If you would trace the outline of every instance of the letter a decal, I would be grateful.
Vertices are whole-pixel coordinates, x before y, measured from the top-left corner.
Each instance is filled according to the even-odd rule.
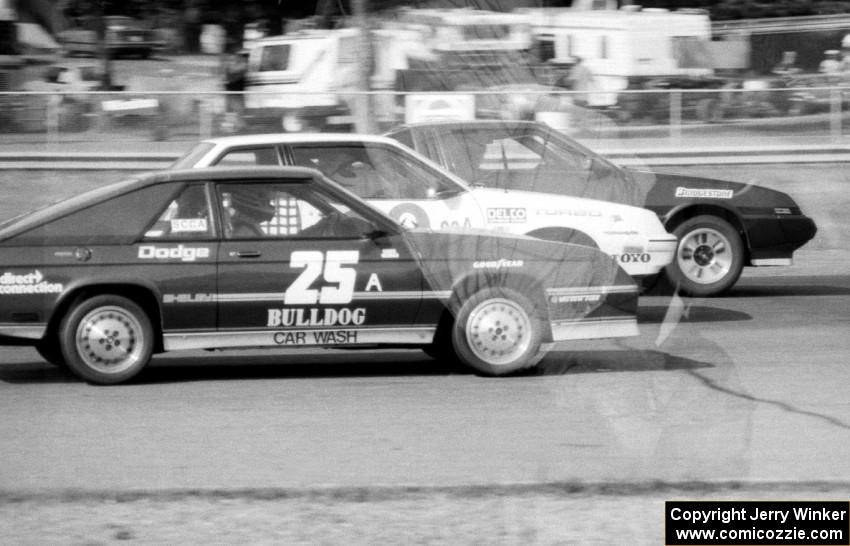
[[[374,287],[378,291],[383,291],[380,281],[376,273],[372,273],[370,276],[366,286],[365,291],[371,291]]]

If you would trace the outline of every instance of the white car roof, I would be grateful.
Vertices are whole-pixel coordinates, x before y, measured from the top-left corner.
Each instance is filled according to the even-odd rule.
[[[242,135],[205,139],[204,142],[227,146],[259,145],[264,144],[342,143],[351,142],[364,142],[381,143],[399,146],[398,141],[384,136],[376,135],[341,133],[277,133],[275,134],[264,134]]]

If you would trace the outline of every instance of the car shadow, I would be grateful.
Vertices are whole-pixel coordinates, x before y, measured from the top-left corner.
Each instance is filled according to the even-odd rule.
[[[830,275],[828,276],[790,276],[768,277],[746,277],[741,279],[725,293],[711,297],[706,299],[751,298],[786,296],[815,296],[850,295],[850,276]],[[643,292],[641,296],[671,296],[674,292],[673,288],[666,279],[662,278]]]
[[[752,316],[744,312],[715,307],[695,305],[688,305],[686,302],[686,311],[678,318],[679,322],[690,323],[698,323],[744,321],[752,320]],[[638,308],[637,317],[639,324],[659,324],[665,321],[669,307],[662,305],[644,305],[642,303]]]
[[[544,376],[589,373],[641,372],[662,371],[687,370],[715,367],[711,364],[654,350],[641,350],[630,349],[626,350],[590,351],[552,351],[533,369],[520,375]]]
[[[364,352],[356,351],[349,356],[344,354],[290,354],[271,353],[260,355],[225,355],[212,353],[208,355],[183,357],[157,355],[148,367],[125,386],[153,384],[235,380],[300,379],[446,376],[450,375],[475,376],[473,371],[454,363],[432,359],[418,351],[386,351]],[[535,369],[510,375],[516,377],[560,375],[579,373],[627,372],[685,370],[708,367],[712,365],[656,351],[640,351],[626,349],[602,351],[550,351]],[[47,364],[34,357],[31,362],[0,366],[0,381],[11,384],[32,384],[81,383],[70,371]]]

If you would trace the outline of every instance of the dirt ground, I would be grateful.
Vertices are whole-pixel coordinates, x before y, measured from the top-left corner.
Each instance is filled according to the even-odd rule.
[[[847,485],[749,486],[742,484],[707,485],[694,483],[692,487],[551,485],[423,490],[317,490],[306,492],[279,491],[110,494],[105,495],[13,498],[0,501],[0,535],[6,544],[60,544],[92,546],[127,541],[137,544],[400,544],[464,545],[490,544],[521,545],[608,545],[612,544],[657,545],[664,543],[664,501],[677,500],[847,500]]]

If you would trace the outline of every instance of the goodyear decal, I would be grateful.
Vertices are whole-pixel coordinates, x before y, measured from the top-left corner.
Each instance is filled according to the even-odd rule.
[[[498,259],[500,260],[486,261],[479,261],[473,262],[473,268],[478,269],[497,269],[506,268],[523,267],[524,263],[523,260],[516,260]]]

